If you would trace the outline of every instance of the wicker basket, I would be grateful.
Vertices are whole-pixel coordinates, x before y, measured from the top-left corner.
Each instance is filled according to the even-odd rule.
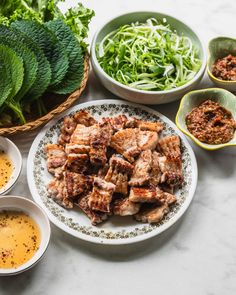
[[[51,96],[46,98],[47,104],[47,106],[49,101],[49,106],[50,104],[50,97],[52,103],[51,104],[49,113],[48,113],[42,117],[38,118],[31,118],[26,124],[17,126],[8,127],[0,128],[0,135],[12,135],[30,131],[39,127],[45,124],[49,121],[55,116],[61,113],[70,107],[78,98],[82,93],[85,88],[88,79],[89,71],[89,56],[88,53],[85,57],[84,62],[84,76],[82,81],[80,87],[67,98],[65,100],[65,96],[49,95]],[[55,102],[56,100],[57,104],[55,106]]]

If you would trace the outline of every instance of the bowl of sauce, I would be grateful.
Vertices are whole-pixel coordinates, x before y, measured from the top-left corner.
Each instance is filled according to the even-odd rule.
[[[22,157],[20,152],[16,145],[13,142],[6,138],[0,136],[0,195],[4,195],[8,193],[14,186],[19,178],[22,167]]]
[[[182,98],[176,117],[176,124],[179,129],[193,140],[199,146],[207,150],[215,150],[231,146],[236,146],[236,96],[224,89],[220,88],[209,88],[205,89],[202,89],[189,92]]]
[[[48,246],[51,232],[50,228],[50,224],[46,214],[39,206],[32,201],[23,197],[13,196],[2,196],[0,199],[0,275],[11,275],[18,274],[34,266],[43,256]]]
[[[216,37],[209,41],[208,47],[208,51],[207,72],[209,77],[216,86],[235,92],[236,90],[236,39],[228,37],[220,36],[222,37]]]

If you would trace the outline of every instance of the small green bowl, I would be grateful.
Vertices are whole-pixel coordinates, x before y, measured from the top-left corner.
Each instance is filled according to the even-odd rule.
[[[185,120],[187,114],[191,112],[194,107],[196,107],[206,100],[209,99],[219,103],[220,105],[224,107],[232,113],[234,119],[236,120],[236,96],[230,92],[224,89],[218,88],[207,88],[209,89],[204,89],[188,92],[182,99],[175,119],[177,127],[184,133],[188,136],[198,145],[203,148],[207,150],[215,150],[229,146],[236,146],[236,131],[232,140],[226,143],[222,144],[213,145],[204,143],[200,141],[188,131]]]
[[[231,38],[227,37],[218,37],[211,40],[208,45],[208,53],[207,68],[207,72],[209,76],[209,77],[213,82],[214,84],[227,90],[235,92],[236,90],[236,81],[227,81],[216,78],[212,73],[212,67],[215,62],[215,61],[228,55],[229,54],[236,56],[236,39]]]

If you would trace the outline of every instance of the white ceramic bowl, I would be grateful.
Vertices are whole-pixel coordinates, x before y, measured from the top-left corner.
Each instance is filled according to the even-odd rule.
[[[121,15],[107,22],[98,30],[93,39],[91,47],[91,62],[95,73],[105,87],[110,91],[116,95],[127,100],[143,104],[162,104],[171,102],[179,99],[187,92],[195,88],[203,77],[206,65],[206,55],[199,37],[191,28],[181,21],[171,16],[162,13],[141,11],[142,12],[134,12]],[[109,33],[123,25],[126,24],[138,21],[143,21],[152,17],[163,20],[161,19],[165,18],[172,28],[176,29],[176,30],[179,35],[183,34],[191,39],[193,43],[199,52],[199,57],[201,60],[202,64],[199,70],[193,79],[184,85],[175,89],[163,91],[148,91],[138,90],[124,85],[118,82],[105,73],[105,72],[100,65],[97,59],[95,50],[98,43]]]
[[[16,196],[11,196],[7,195],[9,196],[4,196],[0,197],[0,211],[5,210],[12,210],[21,211],[27,214],[33,218],[39,227],[41,235],[41,240],[39,248],[32,258],[24,264],[16,268],[12,268],[8,269],[0,268],[0,276],[15,275],[27,270],[34,266],[43,256],[48,246],[50,238],[51,233],[50,224],[48,218],[46,214],[41,207],[32,201],[28,199],[22,197]]]
[[[22,157],[20,152],[16,145],[11,141],[7,138],[3,137],[0,136],[0,150],[2,150],[8,155],[11,160],[13,164],[13,172],[8,182],[4,187],[0,189],[0,195],[5,195],[13,188],[17,181],[20,175],[22,167]]]

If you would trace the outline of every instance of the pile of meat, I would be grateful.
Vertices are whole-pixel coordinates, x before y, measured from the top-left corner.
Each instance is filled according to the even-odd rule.
[[[61,131],[57,144],[49,144],[44,148],[47,155],[47,169],[55,178],[48,184],[48,193],[57,203],[66,208],[72,208],[75,204],[90,218],[93,225],[100,223],[112,215],[126,216],[132,214],[137,221],[155,223],[160,221],[169,210],[170,206],[176,202],[176,198],[173,193],[175,188],[181,185],[183,181],[180,141],[179,136],[172,136],[160,137],[163,126],[160,122],[148,122],[133,118],[128,118],[124,115],[104,118],[98,123],[87,111],[81,110],[72,117],[66,117],[61,127]]]

